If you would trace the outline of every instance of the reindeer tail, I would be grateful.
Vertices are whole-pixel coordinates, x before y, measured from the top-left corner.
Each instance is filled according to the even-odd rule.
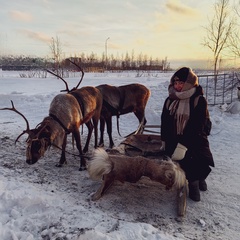
[[[174,167],[173,169],[175,174],[174,182],[173,186],[177,188],[178,189],[182,188],[186,183],[187,182],[186,178],[185,173],[179,165],[178,163],[173,163]]]
[[[108,174],[112,169],[113,165],[111,160],[110,160],[107,152],[102,148],[98,148],[96,149],[95,149],[92,157],[88,163],[88,165],[87,169],[90,176],[93,180],[101,180],[104,174]]]

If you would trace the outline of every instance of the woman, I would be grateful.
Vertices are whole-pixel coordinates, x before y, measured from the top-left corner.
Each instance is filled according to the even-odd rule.
[[[200,201],[200,191],[206,191],[207,189],[206,179],[211,171],[210,166],[214,167],[214,161],[211,153],[207,136],[210,133],[206,131],[206,123],[209,119],[209,115],[206,100],[203,96],[203,92],[202,88],[198,83],[198,78],[189,67],[184,67],[180,69],[172,76],[168,90],[169,91],[169,95],[164,104],[161,119],[161,137],[166,155],[172,158],[172,160],[178,161],[183,170],[184,170],[189,183],[189,197],[195,201]]]

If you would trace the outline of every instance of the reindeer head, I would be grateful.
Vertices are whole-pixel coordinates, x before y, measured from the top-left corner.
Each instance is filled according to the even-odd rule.
[[[26,162],[31,165],[32,164],[36,163],[44,154],[48,148],[51,144],[50,139],[50,135],[49,128],[46,122],[43,121],[43,122],[39,124],[39,127],[37,127],[34,129],[29,130],[28,135],[29,133],[29,135],[26,141],[27,142],[26,157]]]
[[[15,141],[15,145],[21,136],[27,133],[28,137],[26,141],[27,142],[26,157],[26,162],[29,164],[33,164],[37,162],[44,154],[47,149],[50,145],[50,138],[49,125],[49,121],[46,117],[35,129],[30,129],[28,119],[27,121],[26,117],[15,108],[13,103],[11,100],[12,106],[12,108],[4,108],[0,109],[1,110],[10,110],[15,112],[22,116],[26,122],[27,128],[19,135]]]

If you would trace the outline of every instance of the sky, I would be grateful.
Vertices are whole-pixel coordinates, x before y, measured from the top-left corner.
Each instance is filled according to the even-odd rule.
[[[58,38],[61,43],[64,57],[77,56],[83,53],[87,54],[96,53],[100,57],[104,52],[108,55],[121,56],[127,52],[136,56],[141,53],[145,55],[160,59],[177,60],[190,59],[196,62],[202,59],[208,59],[212,56],[210,51],[201,44],[206,33],[203,27],[208,25],[208,19],[213,15],[213,6],[216,0],[205,0],[201,1],[189,0],[152,0],[148,1],[144,0],[104,0],[106,1],[92,0],[85,1],[81,0],[34,0],[30,1],[26,0],[12,0],[6,1],[0,0],[0,55],[7,55],[11,54],[36,56],[45,57],[51,55],[50,46],[52,39]]]

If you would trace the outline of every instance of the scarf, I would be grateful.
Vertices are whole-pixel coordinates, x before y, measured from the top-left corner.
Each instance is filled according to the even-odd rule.
[[[174,99],[172,103],[169,106],[170,115],[174,115],[174,117],[176,121],[177,133],[178,135],[182,135],[187,123],[189,119],[190,113],[190,98],[196,91],[196,87],[191,88],[188,90],[186,90],[181,92],[177,92],[172,85],[169,88],[169,97],[170,99]]]

